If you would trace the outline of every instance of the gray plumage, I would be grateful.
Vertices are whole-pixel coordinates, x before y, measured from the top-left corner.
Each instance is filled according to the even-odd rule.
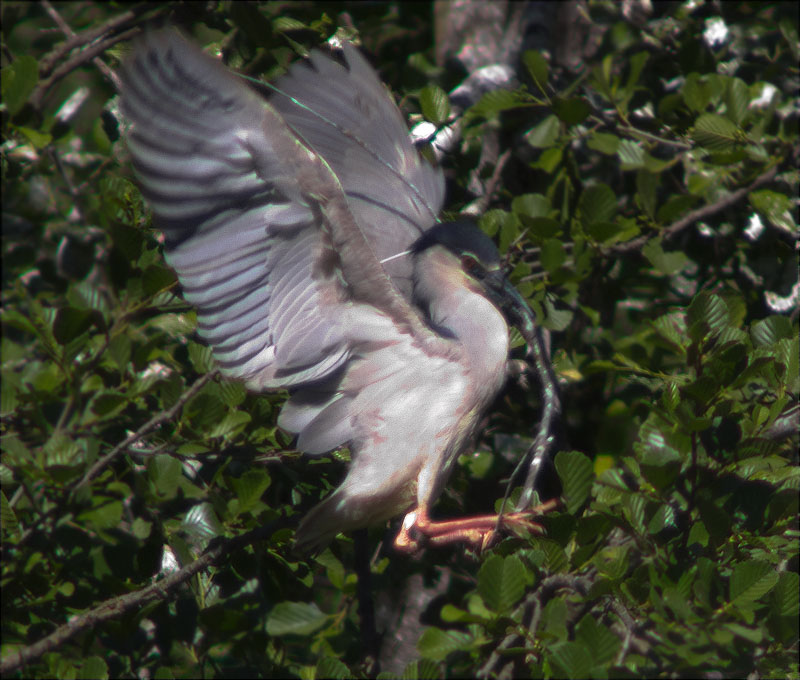
[[[275,83],[276,93],[266,100],[219,63],[170,30],[145,35],[122,65],[122,109],[132,125],[127,141],[139,182],[166,240],[166,260],[176,270],[188,302],[197,308],[199,334],[208,342],[223,373],[256,389],[288,388],[292,395],[280,414],[279,426],[298,435],[297,448],[313,456],[348,444],[353,458],[343,485],[308,514],[297,531],[297,546],[304,550],[320,549],[338,532],[379,522],[415,507],[429,508],[438,496],[455,460],[473,438],[482,414],[504,383],[509,329],[499,307],[524,303],[504,281],[493,244],[472,226],[460,227],[462,246],[478,245],[474,257],[490,276],[486,279],[464,269],[461,248],[432,230],[443,202],[443,175],[421,159],[411,143],[402,116],[370,66],[352,45],[343,45],[344,65],[317,51]],[[384,259],[410,249],[414,253],[382,263]]]

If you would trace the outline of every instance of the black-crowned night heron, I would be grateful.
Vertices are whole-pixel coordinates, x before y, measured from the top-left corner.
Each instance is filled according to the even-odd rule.
[[[209,343],[222,372],[257,390],[287,388],[291,395],[280,415],[279,426],[297,435],[297,449],[314,456],[348,445],[353,459],[344,482],[302,520],[295,543],[300,550],[318,550],[339,533],[407,513],[395,546],[413,550],[422,536],[439,543],[462,539],[480,546],[496,529],[496,514],[435,523],[428,515],[457,459],[474,438],[482,415],[504,384],[509,347],[508,318],[517,323],[532,324],[530,309],[504,276],[498,252],[490,239],[471,223],[436,224],[444,194],[442,174],[421,159],[411,143],[401,114],[369,65],[352,45],[343,45],[344,65],[316,51],[276,82],[274,95],[264,98],[218,62],[169,30],[144,36],[122,66],[122,109],[132,125],[127,141],[141,186],[165,235],[167,261],[177,272],[186,299],[197,308],[199,334]],[[527,512],[504,516],[504,522],[536,529]]]

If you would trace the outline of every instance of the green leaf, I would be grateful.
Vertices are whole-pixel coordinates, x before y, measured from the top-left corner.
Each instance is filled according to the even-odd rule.
[[[187,511],[181,524],[181,528],[185,536],[195,539],[205,547],[209,541],[225,531],[214,511],[213,506],[209,503],[198,503]]]
[[[526,215],[520,215],[519,217],[522,224],[526,229],[531,239],[537,242],[542,242],[560,233],[561,229],[561,225],[556,220],[545,217],[535,217],[531,218]]]
[[[573,514],[578,511],[588,498],[594,478],[594,473],[591,460],[582,453],[577,451],[559,452],[555,460],[556,468],[562,483],[564,496],[566,501],[566,509],[568,513]]]
[[[702,522],[706,528],[709,535],[715,539],[720,540],[727,536],[731,527],[731,518],[724,510],[712,502],[705,498],[698,498],[698,505]]]
[[[616,155],[621,142],[620,138],[615,135],[606,133],[593,132],[588,139],[587,146],[591,149],[595,150],[607,155]]]
[[[530,75],[539,90],[545,95],[548,78],[548,74],[549,68],[547,60],[538,52],[531,50],[526,50],[523,55],[522,60]]]
[[[587,226],[595,222],[611,221],[617,211],[617,200],[615,194],[607,184],[599,183],[588,187],[583,192],[579,200],[578,207],[582,223]]]
[[[207,373],[214,369],[214,364],[212,356],[212,349],[208,346],[202,345],[196,342],[190,342],[188,347],[189,356],[195,370],[200,374]]]
[[[690,73],[687,77],[681,92],[684,101],[689,108],[698,113],[703,112],[709,104],[713,93],[712,87],[706,78],[701,77],[699,73]]]
[[[502,557],[498,555],[492,555],[484,563],[478,573],[478,583],[477,588],[487,607],[495,612],[502,613],[506,612],[524,595],[525,585],[525,568],[517,556]]]
[[[788,196],[784,194],[769,190],[759,190],[749,194],[748,199],[752,206],[768,219],[773,226],[788,232],[796,236],[797,228],[792,216],[792,203]]]
[[[620,639],[613,633],[607,625],[598,623],[590,614],[586,614],[577,624],[575,630],[576,641],[590,652],[594,661],[594,668],[602,667],[611,662],[616,656],[621,643]]]
[[[239,504],[239,513],[246,512],[250,510],[259,503],[263,494],[270,485],[271,479],[269,473],[263,469],[251,469],[246,472],[239,478],[231,478],[231,484],[236,494]]]
[[[736,125],[726,118],[715,114],[703,114],[698,118],[692,131],[692,138],[700,145],[712,151],[728,151],[738,140],[738,129]]]
[[[286,602],[277,603],[267,616],[266,627],[267,633],[272,636],[295,635],[306,636],[312,634],[326,624],[329,620],[329,616],[320,611],[316,604],[304,602]]]
[[[435,627],[429,627],[424,630],[417,643],[417,648],[422,656],[433,661],[442,661],[452,652],[460,650],[469,649],[473,643],[472,637],[468,634],[453,630],[445,631]]]
[[[698,200],[696,196],[685,194],[671,196],[658,210],[657,218],[660,223],[665,224],[671,223],[681,217],[691,209]]]
[[[19,524],[15,514],[8,501],[4,492],[0,491],[0,526],[5,535],[9,535],[16,534],[19,528]]]
[[[52,140],[52,135],[35,130],[27,127],[20,126],[15,129],[22,134],[36,149],[42,149],[48,145]]]
[[[246,425],[252,421],[250,414],[244,411],[236,411],[227,414],[218,424],[210,428],[208,432],[208,436],[213,437],[229,437],[233,436],[244,429]]]
[[[779,577],[773,566],[767,562],[756,560],[750,560],[736,565],[730,578],[730,599],[735,604],[742,604],[755,601],[759,599],[777,585]]]
[[[90,525],[96,530],[109,529],[115,529],[119,527],[122,518],[123,506],[121,502],[117,500],[99,496],[96,496],[92,499],[94,504],[92,508],[81,513],[78,516],[78,522],[85,522]]]
[[[547,148],[553,146],[558,138],[560,127],[559,119],[554,115],[550,115],[537,125],[525,134],[526,141],[532,146],[536,148]]]
[[[420,106],[424,117],[435,125],[439,126],[446,122],[450,113],[450,103],[447,93],[440,87],[436,85],[429,85],[422,89],[420,93]]]
[[[515,197],[512,201],[511,208],[513,213],[520,215],[525,215],[532,218],[541,217],[547,217],[551,211],[551,205],[549,199],[545,196],[541,194],[524,194]]]
[[[649,53],[646,51],[640,51],[634,55],[630,60],[629,73],[624,89],[628,98],[632,97],[636,90],[636,86],[640,79],[641,73],[649,58]]]
[[[87,331],[92,326],[93,314],[91,311],[77,309],[73,307],[62,307],[57,311],[53,326],[53,333],[54,337],[59,344],[64,345],[78,337]]]
[[[587,233],[593,240],[604,245],[608,245],[613,243],[620,239],[624,232],[625,225],[617,222],[602,221],[592,223],[586,227]]]
[[[439,680],[443,677],[439,665],[430,659],[418,659],[408,664],[400,677],[403,680]],[[393,680],[395,676],[391,674],[386,674],[386,680]],[[383,676],[383,673],[377,677]]]
[[[689,258],[681,251],[677,251],[665,252],[662,247],[660,238],[654,238],[647,242],[642,249],[642,253],[650,262],[656,270],[668,276],[672,276],[683,270],[689,262]]]
[[[704,291],[695,296],[687,309],[687,327],[690,338],[696,342],[700,342],[709,334],[716,335],[725,329],[729,323],[729,316],[726,304],[719,296]]]
[[[567,606],[564,597],[555,597],[547,603],[542,614],[542,621],[544,625],[547,636],[560,641],[565,641],[567,637],[567,630],[566,626],[567,618]]]
[[[155,486],[158,493],[167,497],[173,497],[177,492],[177,484],[182,475],[182,466],[180,461],[168,455],[157,455],[149,459],[147,466],[149,477]]]
[[[656,534],[666,528],[675,526],[675,511],[668,505],[664,504],[659,506],[648,523],[647,528],[648,533],[652,534]],[[666,488],[666,484],[665,486],[661,488]]]
[[[775,344],[782,339],[792,339],[795,335],[791,322],[788,318],[775,315],[759,321],[752,325],[750,333],[753,343],[755,347],[769,347]]]
[[[546,239],[541,247],[540,261],[545,270],[552,274],[562,266],[566,260],[567,255],[562,242],[557,239]]]
[[[150,296],[155,294],[169,287],[175,283],[175,276],[172,270],[166,267],[155,265],[150,265],[142,273],[142,290],[145,295]]]
[[[553,104],[553,110],[557,117],[568,126],[572,126],[580,124],[591,114],[591,108],[584,98],[580,97],[573,97],[569,98],[556,98]]]
[[[497,89],[489,92],[482,96],[480,100],[466,111],[464,115],[465,123],[477,118],[483,118],[487,120],[494,120],[501,112],[516,108],[530,106],[529,95],[522,95],[518,93],[503,89]]]
[[[741,125],[747,113],[749,101],[749,91],[747,85],[740,78],[730,78],[725,96],[726,110],[726,115],[731,121],[737,125]]]
[[[106,663],[101,657],[95,656],[90,656],[82,662],[77,678],[87,680],[104,679],[109,677],[108,669]]]
[[[618,156],[623,170],[629,170],[638,169],[644,167],[645,156],[645,152],[641,142],[634,140],[624,139],[619,143]]]
[[[668,444],[667,437],[655,424],[652,418],[643,424],[639,431],[640,443],[636,448],[639,458],[642,473],[652,485],[661,490],[671,487],[680,471],[681,465],[681,458],[677,451]]]
[[[566,329],[572,321],[574,314],[573,310],[569,309],[560,309],[556,308],[552,300],[548,297],[544,301],[545,314],[545,318],[542,322],[542,325],[550,330],[558,331],[562,331]]]
[[[190,418],[194,427],[209,428],[216,426],[226,414],[226,408],[222,401],[214,395],[209,393],[201,393],[189,402],[185,411]]]
[[[646,170],[639,170],[636,176],[637,196],[637,200],[640,206],[650,218],[655,218],[656,210],[656,194],[659,182],[659,176]]]
[[[343,663],[339,659],[329,656],[325,656],[318,661],[315,672],[315,678],[321,680],[326,678],[330,678],[336,680],[342,680],[346,678],[352,678],[357,676]]]
[[[695,543],[700,545],[702,547],[706,547],[708,544],[709,536],[708,532],[702,522],[697,521],[692,524],[687,542],[687,545],[691,547]]]
[[[551,647],[548,655],[556,676],[578,679],[592,677],[596,666],[591,654],[581,643],[566,641]]]
[[[38,83],[38,61],[31,56],[24,55],[19,57],[9,66],[3,69],[0,81],[2,85],[2,99],[9,113],[12,117],[21,110]]]
[[[777,613],[781,616],[797,617],[800,612],[800,577],[797,572],[789,571],[780,573],[778,582],[773,592],[773,596],[777,604]]]
[[[551,148],[544,149],[540,155],[538,160],[531,164],[531,167],[541,169],[547,173],[552,174],[562,161],[563,155],[563,149],[556,147],[549,147]]]
[[[117,414],[128,404],[128,395],[110,390],[97,395],[92,401],[91,410],[97,415],[103,417],[109,417]]]

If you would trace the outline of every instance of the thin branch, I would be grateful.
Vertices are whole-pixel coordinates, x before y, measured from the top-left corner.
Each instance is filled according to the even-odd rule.
[[[153,3],[142,3],[123,13],[113,17],[104,23],[76,34],[66,23],[49,1],[43,0],[42,4],[49,15],[67,37],[66,41],[55,46],[51,52],[38,61],[41,75],[48,75],[65,56],[74,49],[79,48],[92,42],[102,36],[118,32],[128,24],[133,24],[138,16],[155,6]]]
[[[682,218],[662,230],[641,236],[628,242],[610,247],[602,250],[603,254],[607,256],[624,254],[634,251],[638,251],[649,241],[653,238],[660,235],[665,239],[671,238],[684,229],[696,222],[709,217],[737,203],[749,193],[759,187],[773,180],[777,173],[777,166],[765,172],[758,177],[748,186],[734,191],[717,201],[690,212]]]
[[[505,166],[511,157],[511,149],[508,149],[494,161],[494,168],[491,176],[484,184],[481,194],[467,206],[463,209],[462,214],[466,214],[476,216],[484,213],[493,197],[501,180],[501,175]],[[477,177],[480,167],[479,163],[479,167],[475,169],[475,176]]]
[[[555,594],[558,590],[565,589],[573,590],[585,598],[593,582],[588,576],[582,576],[563,574],[554,574],[544,579],[535,591],[528,594],[522,602],[515,609],[510,618],[516,621],[523,621],[529,617],[527,628],[529,632],[529,641],[535,637],[545,605]],[[502,652],[517,644],[518,640],[524,639],[518,629],[514,628],[492,652],[489,658],[477,671],[476,677],[481,678],[492,677],[496,672],[496,666],[504,657]]]
[[[278,529],[286,525],[286,520],[282,519],[233,538],[221,538],[216,541],[197,559],[171,574],[140,590],[104,601],[95,608],[78,615],[46,637],[28,646],[11,653],[0,661],[0,675],[5,676],[38,659],[44,654],[57,648],[80,633],[94,628],[100,624],[118,618],[127,612],[140,610],[149,603],[166,599],[175,594],[179,586],[235,550],[268,537]]]
[[[88,61],[93,60],[95,64],[118,89],[119,85],[118,77],[106,64],[96,57],[116,43],[128,40],[139,33],[139,29],[132,29],[128,31],[98,43],[76,54],[61,66],[55,70],[49,78],[39,83],[34,90],[29,100],[30,104],[37,109],[41,107],[44,96],[56,83],[74,70]]]
[[[133,21],[139,13],[150,7],[143,5],[110,20],[101,26],[88,30],[81,34],[76,34],[59,13],[57,8],[48,0],[40,0],[42,7],[62,32],[69,38],[44,58],[40,64],[41,73],[51,75],[38,83],[29,99],[30,104],[37,109],[41,107],[44,96],[56,83],[81,65],[91,60],[98,69],[115,87],[119,88],[118,77],[110,67],[98,56],[114,44],[130,39],[139,32],[139,28],[135,27],[119,33],[120,28]],[[58,66],[55,65],[62,60],[66,54],[76,48],[82,48]]]
[[[689,143],[671,140],[660,137],[654,134],[643,131],[629,125],[628,126],[622,125],[619,129],[623,132],[661,144],[674,147],[685,150],[690,150],[694,147]]]
[[[553,370],[549,354],[545,346],[541,328],[537,326],[530,332],[521,332],[528,345],[541,386],[542,406],[542,414],[536,438],[523,460],[530,460],[527,476],[516,509],[521,511],[530,506],[532,502],[534,489],[540,472],[555,443],[555,429],[556,421],[561,412],[561,402],[557,379]]]
[[[119,453],[129,447],[149,432],[157,428],[163,423],[172,419],[188,401],[196,395],[207,383],[218,375],[218,371],[214,370],[198,379],[189,389],[185,391],[172,407],[158,414],[119,444],[113,448],[110,452],[101,458],[93,465],[73,488],[73,492],[96,477],[109,462]]]

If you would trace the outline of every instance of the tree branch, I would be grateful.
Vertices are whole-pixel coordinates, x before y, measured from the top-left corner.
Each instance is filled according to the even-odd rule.
[[[624,243],[601,250],[605,256],[625,254],[634,251],[638,251],[649,241],[653,238],[660,235],[665,239],[671,238],[684,229],[696,222],[709,217],[735,204],[755,189],[773,180],[777,173],[777,167],[773,167],[759,176],[748,186],[734,191],[717,201],[690,212],[682,218],[662,230],[641,236]]]
[[[165,600],[176,593],[179,586],[235,550],[264,539],[287,524],[283,519],[250,531],[240,536],[228,539],[224,538],[217,539],[200,557],[173,573],[140,590],[107,600],[96,607],[77,616],[44,638],[7,656],[0,661],[0,675],[4,676],[17,670],[26,664],[34,662],[44,654],[57,648],[80,633],[94,628],[101,623],[118,618],[127,612],[139,609],[154,601]]]

